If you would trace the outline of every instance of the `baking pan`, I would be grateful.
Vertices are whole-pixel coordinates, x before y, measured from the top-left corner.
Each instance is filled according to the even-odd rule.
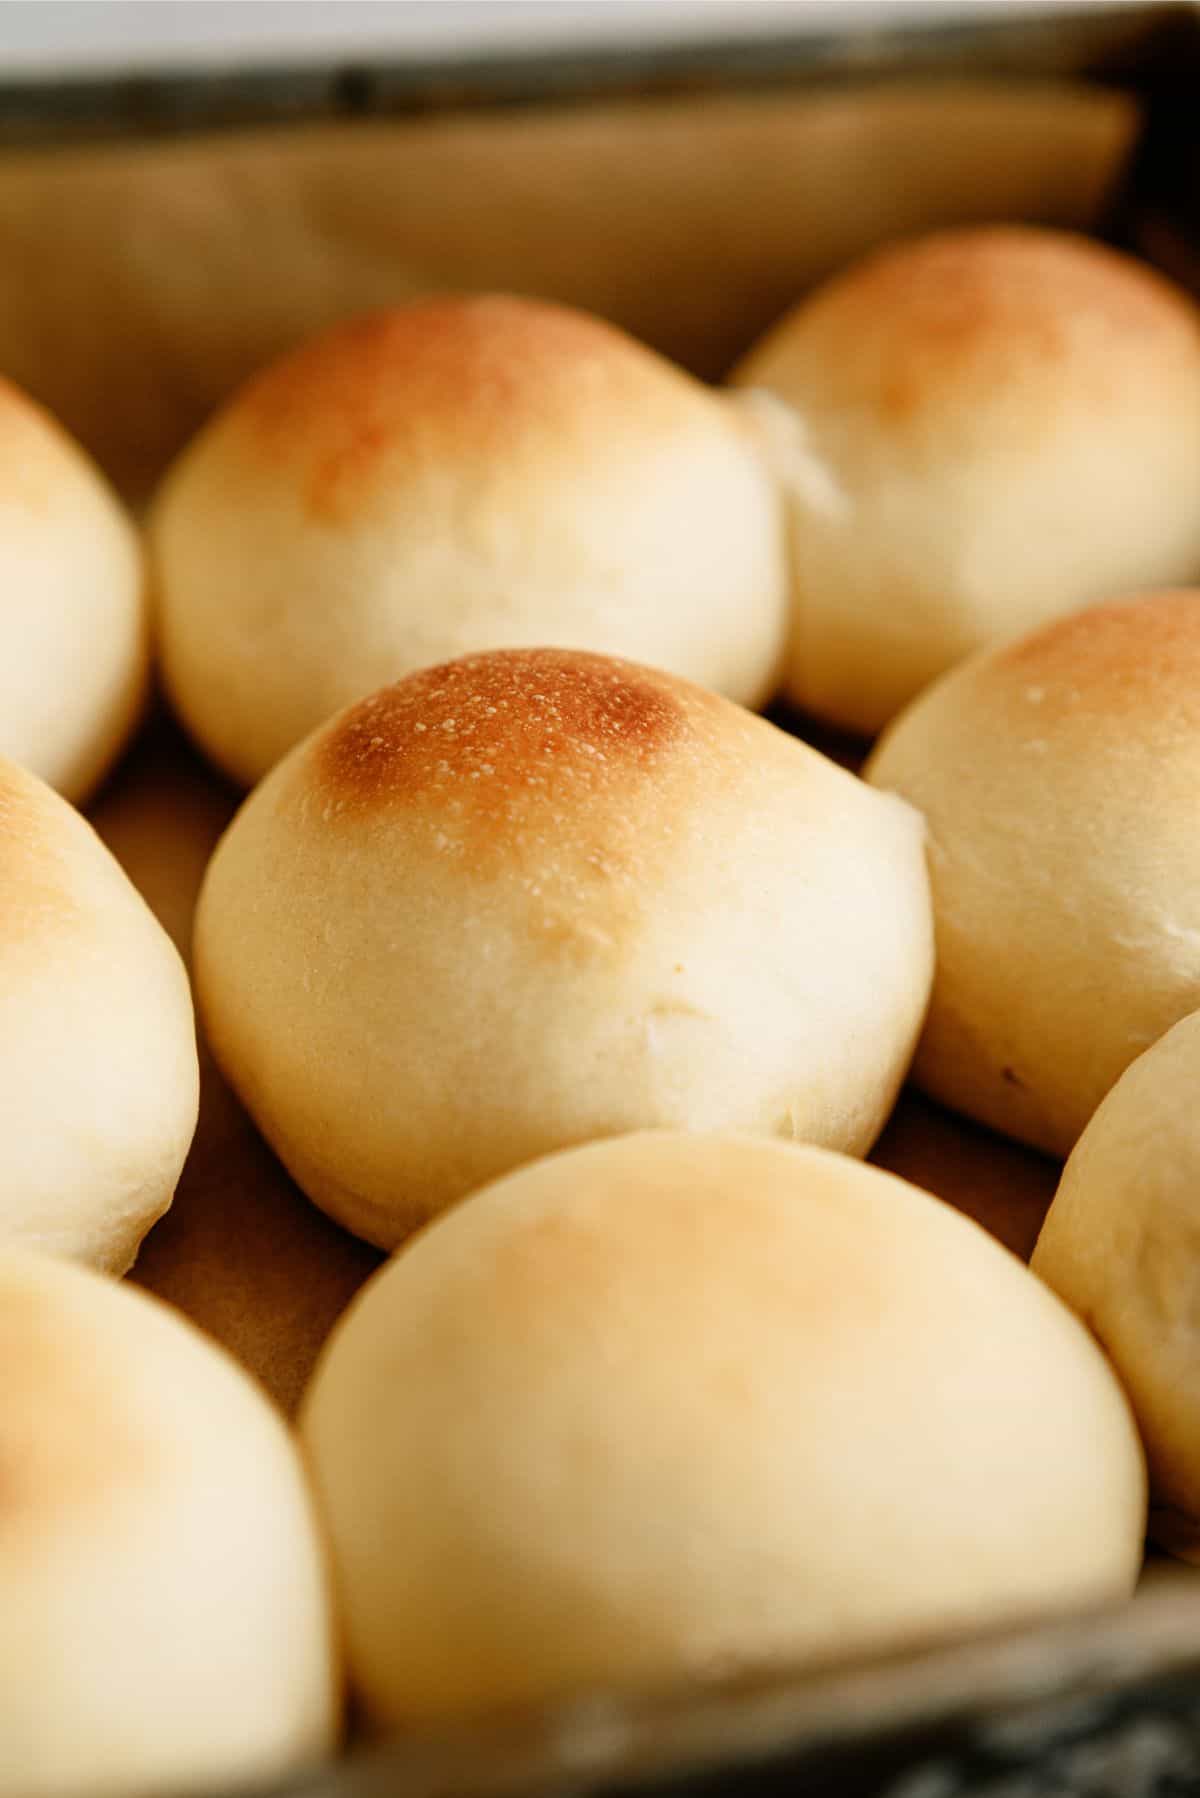
[[[878,238],[928,223],[1004,215],[1086,226],[1128,245],[1200,288],[1200,14],[1192,6],[1071,7],[961,19],[950,6],[931,22],[594,54],[420,66],[377,64],[0,85],[0,252],[25,289],[0,295],[0,364],[57,409],[136,499],[199,419],[253,365],[338,312],[437,285],[516,285],[596,307],[711,378],[803,287]],[[368,1748],[279,1788],[280,1798],[580,1798],[586,1795],[859,1798],[1159,1798],[1200,1790],[1200,1572],[1154,1560],[1132,1605],[818,1672],[773,1667],[663,1693],[584,1693],[569,1704]],[[233,1321],[187,1285],[208,1217],[219,1220],[208,1251],[229,1261],[225,1301],[240,1279],[231,1245],[229,1145],[240,1130],[236,1179],[277,1183],[262,1237],[274,1243],[291,1194],[224,1096],[209,1091],[197,1149],[173,1213],[150,1239],[136,1275],[222,1337],[291,1406],[304,1367],[252,1323],[253,1293]],[[944,1145],[963,1136],[971,1204],[983,1161],[997,1171],[974,1213],[1026,1254],[1055,1179],[1052,1167],[907,1101],[875,1157],[948,1196]],[[183,936],[191,899],[168,888],[197,874],[181,841],[147,840],[128,821],[186,751],[160,726],[101,800],[96,823]],[[318,1336],[372,1263],[328,1238],[338,1277],[305,1326]],[[185,772],[202,847],[234,803],[192,764]],[[374,208],[382,185],[395,201],[391,236]],[[173,786],[161,804],[182,825]]]
[[[786,90],[806,85],[952,74],[1112,81],[1146,93],[1178,78],[1195,25],[1187,4],[1100,4],[961,6],[954,0],[932,0],[913,15],[901,5],[892,19],[880,6],[866,7],[857,21],[855,0],[799,24],[793,7],[774,33],[729,31],[679,41],[653,27],[654,0],[629,0],[628,11],[639,16],[626,44],[591,45],[584,51],[494,52],[484,56],[366,58],[356,52],[328,63],[228,68],[210,74],[161,66],[128,73],[75,74],[54,84],[0,75],[0,143],[178,135],[207,130],[371,116],[413,115],[505,106],[594,103],[602,98]]]
[[[436,288],[524,290],[600,312],[702,376],[715,379],[802,290],[889,233],[1005,215],[1093,227],[1136,127],[1137,101],[1180,66],[1191,20],[1181,8],[1068,7],[1060,17],[988,14],[959,25],[949,9],[911,35],[889,28],[729,46],[685,45],[603,56],[596,64],[556,56],[477,69],[336,69],[8,85],[0,109],[0,260],[15,276],[0,285],[0,367],[59,415],[133,499],[145,495],[166,461],[226,393],[264,361],[340,315]]]

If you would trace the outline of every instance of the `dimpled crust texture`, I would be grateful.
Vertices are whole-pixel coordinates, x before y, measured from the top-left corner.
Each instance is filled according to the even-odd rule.
[[[736,1127],[866,1152],[890,1110],[919,1029],[931,981],[932,934],[919,819],[765,722],[677,678],[608,658],[558,651],[510,651],[468,658],[417,674],[345,712],[286,759],[248,799],[215,853],[199,902],[194,971],[211,1044],[227,1076],[298,1183],[333,1217],[380,1246],[488,1179],[554,1148],[645,1127]]]
[[[198,1066],[190,988],[179,954],[87,821],[36,777],[0,757],[0,881],[6,900],[0,941],[0,1236],[120,1274],[129,1268],[146,1231],[169,1206],[197,1119]]]
[[[52,418],[0,377],[0,714],[0,752],[28,767],[73,801],[85,798],[115,758],[139,717],[148,681],[148,619],[141,553],[135,530],[95,467]]]
[[[1102,1355],[1070,1312],[976,1225],[900,1179],[825,1151],[734,1136],[692,1137],[655,1133],[589,1146],[541,1161],[484,1190],[430,1228],[374,1276],[335,1329],[302,1407],[301,1428],[334,1547],[353,1683],[376,1722],[403,1727],[590,1686],[654,1683],[776,1659],[801,1663],[1129,1594],[1141,1560],[1145,1470],[1126,1402]]]
[[[134,1798],[134,1794],[216,1790],[279,1774],[331,1747],[337,1717],[324,1563],[297,1452],[282,1421],[237,1366],[164,1305],[93,1274],[7,1247],[0,1250],[0,1607],[9,1624],[0,1635],[0,1795],[11,1798]]]
[[[1034,1252],[1033,1269],[1081,1316],[1109,1354],[1131,1400],[1148,1456],[1151,1481],[1150,1533],[1165,1547],[1200,1562],[1200,1334],[1200,1126],[1195,1099],[1200,1086],[1200,1012],[1179,1022],[1128,1068],[1097,1110],[1070,1157]]]
[[[975,658],[919,698],[886,734],[865,771],[872,784],[902,795],[925,814],[937,936],[937,975],[914,1075],[934,1097],[1006,1133],[1062,1157],[1068,1153],[1102,1098],[1131,1061],[1200,1001],[1200,835],[1193,826],[1200,781],[1200,591],[1182,590],[1113,601],[1057,621],[1017,643]]]
[[[794,700],[844,727],[872,735],[933,678],[970,653],[1077,607],[1124,591],[1195,581],[1200,575],[1200,314],[1190,299],[1152,270],[1090,240],[1030,227],[952,230],[883,249],[830,282],[776,327],[734,374],[738,385],[767,390],[792,409],[774,419],[777,449],[790,473],[794,570],[793,623],[787,688]]]
[[[501,296],[426,300],[339,327],[275,364],[244,388],[180,459],[157,502],[152,530],[164,675],[178,713],[205,751],[234,778],[249,785],[334,711],[413,670],[471,651],[545,643],[627,655],[676,672],[753,705],[776,687],[786,631],[785,526],[755,431],[726,401],[601,320],[557,306]]]

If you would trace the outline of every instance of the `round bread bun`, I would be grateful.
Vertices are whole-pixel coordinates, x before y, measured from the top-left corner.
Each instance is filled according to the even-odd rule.
[[[0,1607],[10,1622],[0,1638],[0,1792],[7,1798],[132,1798],[132,1794],[222,1790],[231,1782],[270,1777],[331,1747],[337,1711],[325,1569],[299,1459],[281,1418],[234,1363],[160,1303],[89,1272],[5,1246],[0,1258]]]
[[[0,635],[0,753],[28,767],[74,802],[86,796],[113,762],[134,727],[148,689],[149,630],[141,551],[136,531],[97,469],[54,419],[12,384],[0,377]]]
[[[575,651],[497,651],[420,672],[347,710],[293,752],[248,798],[214,855],[198,902],[194,968],[209,1043],[224,1072],[297,1182],[330,1215],[381,1247],[485,1181],[553,1149],[646,1127],[747,1129],[865,1153],[884,1123],[910,1059],[932,982],[932,931],[920,819],[759,718],[665,673]]]
[[[435,1224],[373,1277],[335,1329],[301,1409],[301,1430],[332,1543],[353,1684],[375,1724],[417,1725],[596,1685],[646,1685],[778,1659],[799,1665],[1128,1595],[1139,1571],[1145,1508],[1145,1468],[1125,1397],[1081,1324],[1005,1250],[947,1206],[890,1175],[825,1151],[740,1137],[650,1133],[568,1151],[514,1173]]]
[[[1032,1267],[1086,1322],[1109,1354],[1132,1402],[1147,1453],[1151,1480],[1150,1532],[1164,1546],[1200,1563],[1200,1329],[1200,1261],[1200,1124],[1195,1111],[1200,1080],[1200,1013],[1191,1013],[1132,1063],[1100,1105],[1069,1159],[1034,1252]]]
[[[866,768],[871,784],[904,796],[926,815],[937,937],[937,974],[914,1077],[931,1095],[991,1126],[1059,1156],[1066,1156],[1104,1095],[1134,1058],[1196,1004],[1200,988],[1200,836],[1192,826],[1200,775],[1200,589],[1135,596],[1088,609],[966,663],[919,698],[886,733]]]
[[[786,631],[785,533],[780,506],[755,433],[729,403],[613,327],[585,314],[539,301],[493,296],[426,299],[335,328],[270,367],[236,395],[171,469],[155,507],[151,532],[165,685],[182,720],[204,750],[234,779],[249,785],[334,711],[413,670],[471,651],[548,643],[630,656],[674,671],[750,705],[765,701],[777,685]]]
[[[1112,593],[1200,579],[1200,312],[1190,298],[1151,269],[1084,237],[1018,225],[947,230],[879,250],[826,284],[773,329],[733,374],[735,384],[774,396],[769,423],[791,499],[794,620],[786,688],[794,701],[845,728],[872,735],[931,680],[970,653]]]
[[[0,938],[0,1236],[120,1274],[130,1266],[145,1233],[169,1205],[197,1120],[198,1066],[190,988],[181,959],[171,942],[90,825],[36,776],[0,757],[0,876],[6,900]]]

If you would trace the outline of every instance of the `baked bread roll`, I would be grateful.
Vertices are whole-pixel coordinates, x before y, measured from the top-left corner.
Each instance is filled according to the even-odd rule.
[[[872,735],[934,678],[969,653],[1112,593],[1200,579],[1200,313],[1190,298],[1151,269],[1083,237],[1015,225],[942,231],[880,250],[827,283],[776,326],[733,374],[734,382],[779,400],[768,418],[792,507],[793,623],[786,688],[796,702],[845,728]]]
[[[152,534],[164,679],[176,710],[195,739],[228,774],[249,785],[331,713],[401,675],[465,652],[545,643],[628,655],[667,668],[751,705],[767,699],[777,682],[787,622],[783,519],[753,432],[727,402],[608,324],[565,307],[506,297],[440,297],[339,326],[271,366],[236,395],[174,465],[154,509]]]
[[[1192,825],[1200,785],[1200,590],[1179,590],[1130,598],[1091,608],[966,663],[914,702],[884,737],[865,770],[872,785],[902,795],[926,815],[937,937],[937,974],[914,1074],[928,1093],[1005,1133],[1064,1157],[1101,1100],[1133,1058],[1196,1005],[1200,981],[1200,836]]]
[[[5,926],[0,939],[0,1235],[119,1274],[130,1266],[145,1232],[168,1207],[194,1130],[198,1099],[197,1054],[189,983],[178,952],[86,821],[35,776],[0,757],[0,876],[5,896]]]
[[[52,417],[9,382],[0,377],[0,666],[0,753],[28,767],[72,801],[83,799],[105,773],[133,729],[144,699],[148,678],[148,623],[141,552],[134,528],[95,466]]]
[[[738,1137],[655,1134],[626,1137],[547,1158],[482,1191],[420,1236],[372,1278],[333,1332],[301,1410],[301,1431],[331,1537],[353,1684],[376,1725],[412,1726],[592,1686],[644,1686],[778,1658],[800,1665],[1127,1595],[1140,1567],[1145,1495],[1142,1455],[1123,1393],[1085,1329],[1009,1253],[948,1207],[890,1175],[821,1150]]]
[[[1200,1562],[1200,1404],[1196,1376],[1200,1355],[1200,1269],[1196,1254],[1200,1184],[1200,1124],[1196,1116],[1196,1094],[1200,1081],[1200,1013],[1191,1013],[1133,1062],[1100,1105],[1069,1159],[1034,1252],[1033,1268],[1088,1324],[1110,1356],[1132,1402],[1148,1458],[1151,1480],[1150,1532],[1162,1545]]]
[[[552,1149],[645,1127],[737,1128],[866,1152],[889,1113],[920,1027],[931,979],[932,937],[920,822],[910,808],[880,795],[764,721],[693,685],[626,662],[560,650],[491,652],[418,673],[342,713],[284,760],[247,800],[211,860],[197,909],[194,970],[209,1043],[228,1078],[299,1185],[332,1216],[382,1248],[486,1180]]]
[[[332,1747],[337,1710],[325,1569],[298,1457],[281,1418],[233,1363],[163,1305],[94,1274],[5,1246],[0,1255],[0,1606],[9,1624],[0,1635],[0,1795],[15,1798],[132,1798],[134,1794],[218,1790],[275,1775]]]

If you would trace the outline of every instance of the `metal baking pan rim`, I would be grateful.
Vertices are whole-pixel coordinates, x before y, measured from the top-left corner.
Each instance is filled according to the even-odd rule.
[[[836,83],[970,77],[1097,81],[1147,92],[1169,89],[1181,79],[1181,46],[1200,33],[1200,14],[1185,0],[1096,5],[1064,3],[1035,13],[963,15],[948,5],[944,17],[788,32],[776,37],[723,35],[683,42],[500,54],[486,57],[400,60],[364,57],[242,70],[196,68],[50,78],[0,76],[0,145],[179,136],[204,132],[334,121],[416,117],[442,112],[795,91]]]

